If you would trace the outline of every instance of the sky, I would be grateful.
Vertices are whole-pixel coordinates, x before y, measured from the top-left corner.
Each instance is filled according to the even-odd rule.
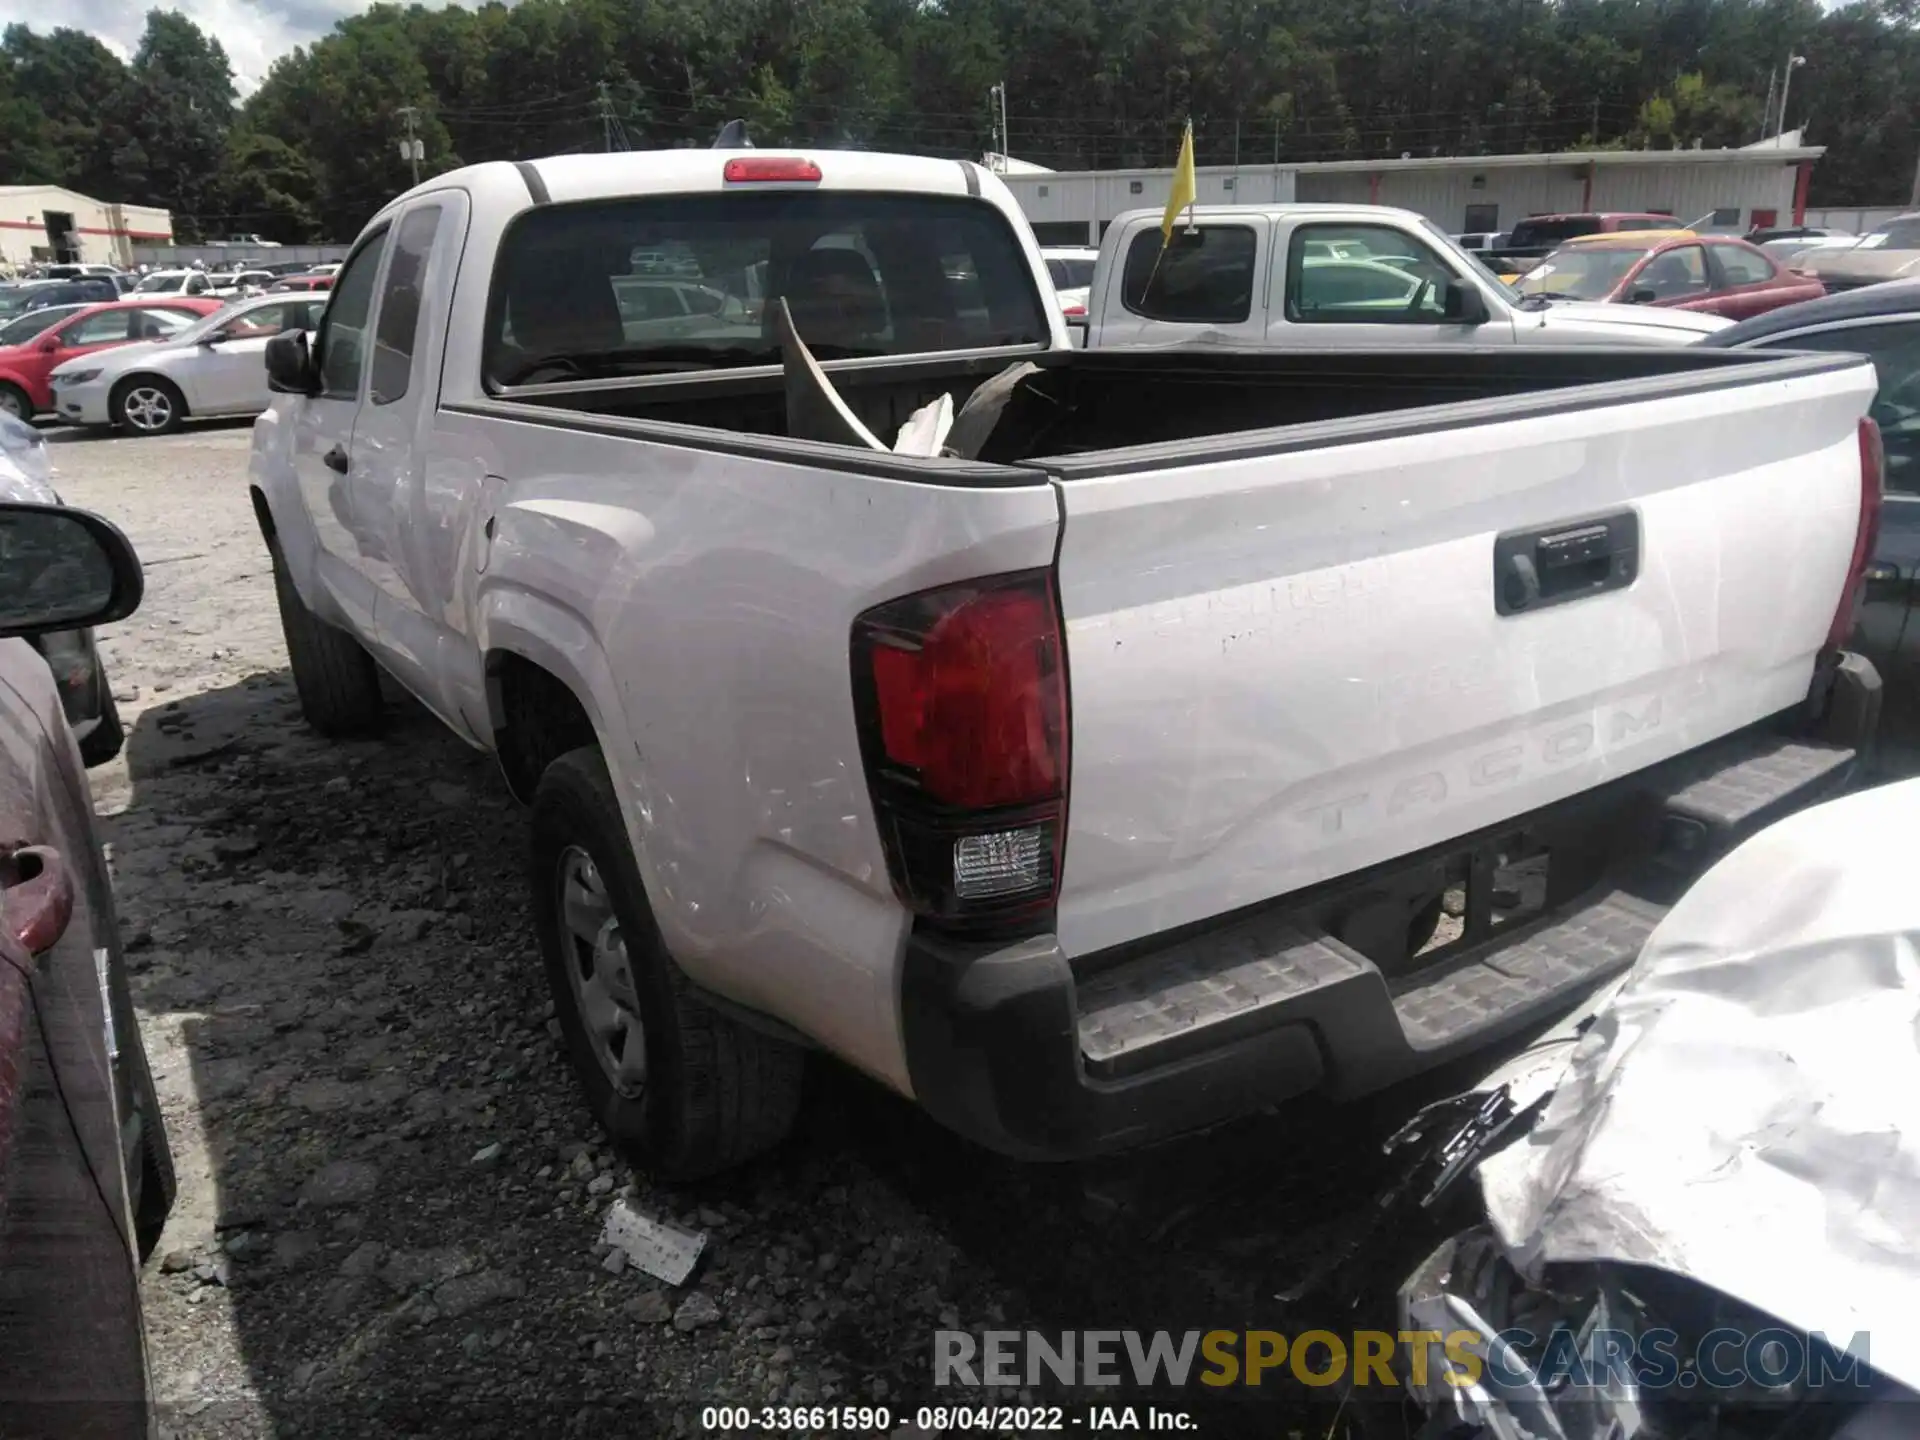
[[[220,41],[234,68],[238,88],[243,95],[257,88],[275,58],[328,32],[338,18],[366,9],[371,0],[170,0],[158,0],[162,8],[178,10]],[[130,59],[144,29],[146,14],[156,0],[67,0],[55,9],[57,20],[50,18],[49,8],[32,0],[0,0],[0,24],[25,23],[40,31],[58,24],[93,34],[125,59]]]

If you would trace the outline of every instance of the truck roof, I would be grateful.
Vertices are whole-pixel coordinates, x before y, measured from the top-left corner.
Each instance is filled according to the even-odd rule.
[[[817,182],[769,182],[821,190],[852,190],[964,195],[990,194],[1005,207],[1014,204],[1000,179],[969,161],[836,150],[782,149],[682,149],[561,155],[534,160],[485,162],[440,174],[397,197],[382,210],[391,210],[419,195],[452,188],[490,189],[509,176],[536,201],[564,203],[728,188],[723,172],[731,160],[810,160],[821,173]]]
[[[1195,205],[1190,212],[1195,219],[1250,217],[1255,216],[1278,219],[1302,216],[1321,218],[1354,217],[1365,219],[1389,218],[1427,228],[1426,221],[1416,212],[1398,207],[1356,203],[1302,202],[1230,205]],[[1143,208],[1121,213],[1111,223],[1112,227],[1122,226],[1136,219],[1151,218],[1157,221],[1164,216],[1164,207]]]

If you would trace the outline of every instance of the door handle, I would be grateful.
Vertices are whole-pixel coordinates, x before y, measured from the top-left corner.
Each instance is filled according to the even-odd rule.
[[[1566,603],[1630,586],[1637,576],[1639,549],[1638,513],[1628,510],[1586,518],[1563,521],[1547,527],[1500,534],[1494,544],[1494,595],[1496,614],[1506,616]]]
[[[1900,578],[1898,568],[1894,565],[1883,562],[1870,562],[1863,571],[1863,579],[1870,584],[1888,584],[1896,581]]]
[[[341,474],[347,474],[349,467],[349,457],[343,448],[336,444],[324,457],[324,463],[331,469]]]
[[[71,870],[58,851],[35,846],[18,849],[0,861],[0,917],[8,934],[32,955],[49,950],[64,934],[72,915],[75,894]]]

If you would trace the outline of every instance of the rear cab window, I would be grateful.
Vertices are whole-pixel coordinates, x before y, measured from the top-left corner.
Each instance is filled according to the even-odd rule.
[[[971,198],[904,194],[785,191],[636,197],[537,208],[514,219],[501,243],[489,301],[483,374],[495,386],[780,363],[771,302],[785,295],[803,340],[823,360],[1047,344],[1051,322],[1018,235],[996,208]]]
[[[1130,242],[1123,274],[1122,301],[1128,311],[1147,319],[1175,323],[1235,324],[1246,321],[1251,313],[1258,247],[1257,232],[1249,225],[1207,224],[1192,228],[1176,227],[1169,243],[1157,227],[1141,231]]]

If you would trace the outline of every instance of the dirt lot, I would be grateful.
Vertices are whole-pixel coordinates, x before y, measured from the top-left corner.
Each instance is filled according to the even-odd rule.
[[[521,892],[522,819],[490,766],[397,696],[393,732],[379,743],[326,744],[301,726],[244,479],[248,428],[202,428],[163,440],[55,439],[56,483],[66,496],[123,524],[148,566],[147,600],[103,645],[131,736],[122,760],[93,774],[108,829],[135,985],[182,1175],[180,1202],[144,1283],[154,1369],[168,1429],[177,1435],[648,1435],[698,1432],[703,1405],[826,1402],[886,1405],[896,1432],[926,1401],[984,1398],[931,1389],[932,1333],[939,1328],[1293,1328],[1336,1321],[1276,1301],[1367,1205],[1379,1176],[1376,1141],[1403,1101],[1364,1114],[1276,1116],[1147,1157],[1069,1168],[1012,1165],[965,1146],[904,1104],[823,1060],[814,1065],[799,1132],[779,1153],[745,1172],[695,1189],[666,1189],[634,1176],[606,1147],[561,1062]],[[673,1292],[595,1246],[608,1205],[628,1187],[639,1209],[707,1232],[708,1250],[691,1286]],[[1270,1380],[1261,1391],[1171,1397],[1215,1433],[1329,1433],[1333,1399]],[[1106,1394],[1070,1394],[1069,1420]]]

